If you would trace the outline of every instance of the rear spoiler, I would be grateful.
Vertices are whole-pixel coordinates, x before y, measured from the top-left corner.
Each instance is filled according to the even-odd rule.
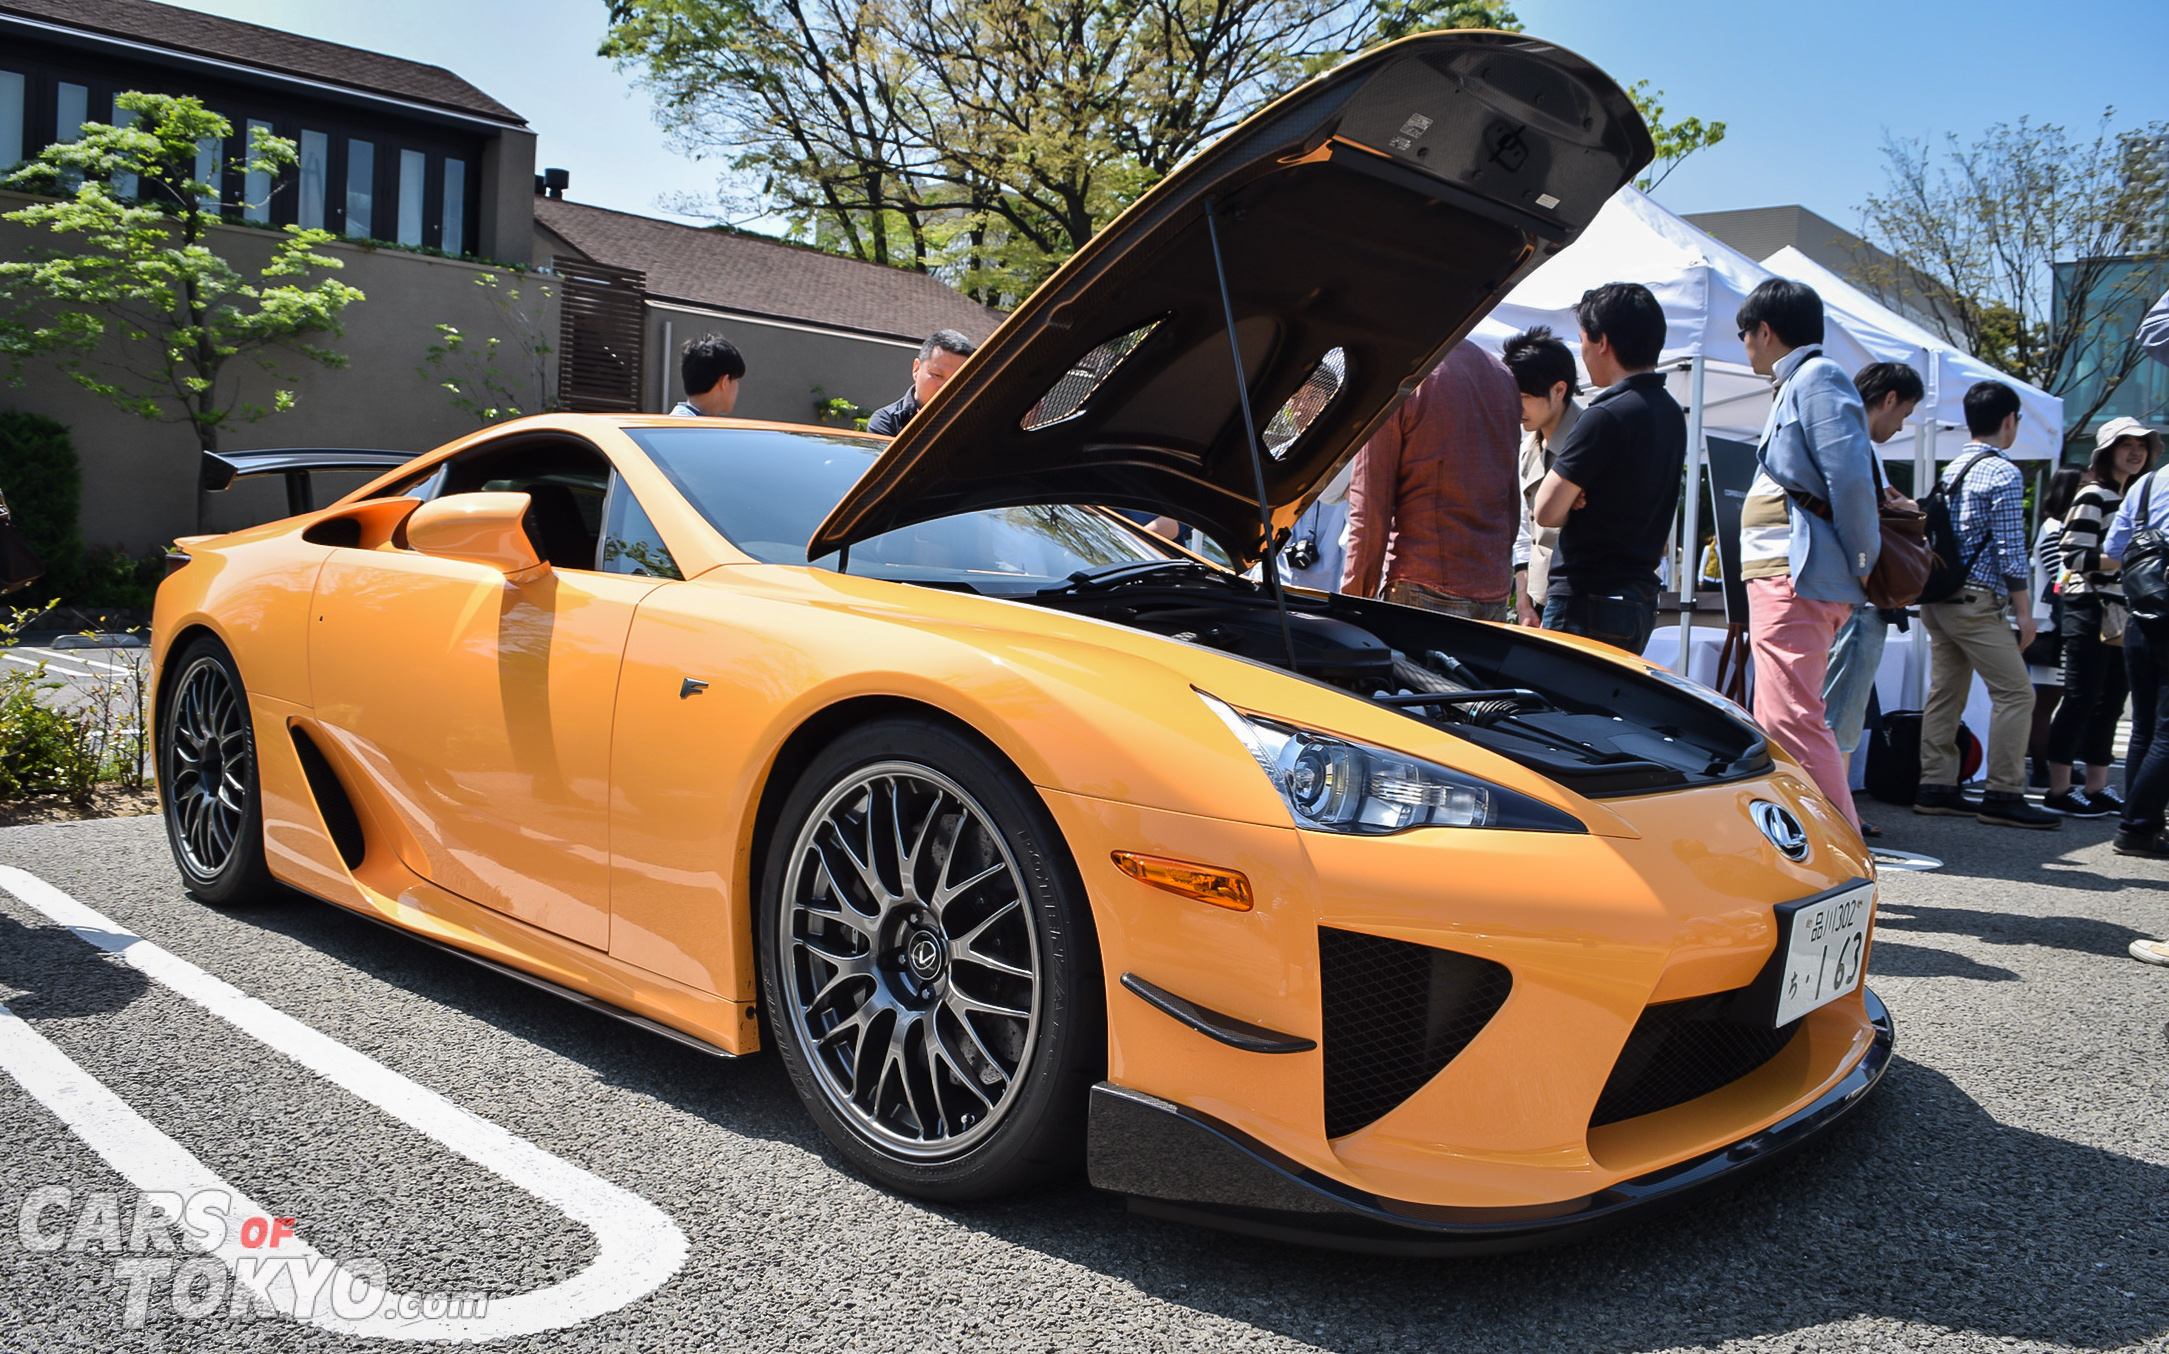
[[[352,448],[290,448],[223,452],[203,451],[201,485],[206,491],[225,491],[239,478],[278,474],[285,476],[289,513],[297,514],[313,510],[315,504],[310,474],[318,471],[380,472],[395,469],[417,458],[417,452]]]

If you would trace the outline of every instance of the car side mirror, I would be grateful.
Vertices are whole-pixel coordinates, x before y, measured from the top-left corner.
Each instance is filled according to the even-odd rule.
[[[413,550],[436,557],[461,560],[497,568],[511,581],[525,583],[550,569],[528,533],[525,523],[532,499],[525,492],[478,492],[448,495],[420,505],[405,521],[405,544]]]

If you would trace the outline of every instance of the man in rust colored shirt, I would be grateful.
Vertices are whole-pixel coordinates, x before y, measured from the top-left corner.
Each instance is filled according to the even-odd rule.
[[[1358,453],[1349,492],[1348,541],[1340,591],[1491,621],[1509,620],[1512,591],[1512,554],[1521,509],[1517,473],[1521,410],[1518,385],[1506,366],[1472,342],[1463,341],[1449,353]]]

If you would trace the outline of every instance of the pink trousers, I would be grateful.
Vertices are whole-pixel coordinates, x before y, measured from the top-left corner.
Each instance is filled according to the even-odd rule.
[[[1859,823],[1842,757],[1827,723],[1823,691],[1831,648],[1838,633],[1855,612],[1853,605],[1797,597],[1790,576],[1749,580],[1749,637],[1754,664],[1753,714],[1764,730],[1805,767],[1817,785],[1857,830]]]

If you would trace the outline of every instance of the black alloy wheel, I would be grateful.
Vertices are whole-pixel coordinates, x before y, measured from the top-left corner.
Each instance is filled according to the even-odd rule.
[[[1076,1167],[1081,1157],[1086,1094],[1105,1063],[1097,950],[1082,887],[1044,804],[1016,770],[972,737],[930,721],[887,720],[848,732],[813,760],[784,804],[766,861],[758,915],[764,1013],[798,1094],[823,1132],[867,1175],[905,1193],[951,1201],[987,1198]]]
[[[266,895],[276,886],[265,861],[260,790],[254,736],[246,690],[228,650],[207,635],[192,641],[171,660],[174,674],[160,703],[157,742],[158,781],[169,844],[188,891],[204,901],[222,905]]]

